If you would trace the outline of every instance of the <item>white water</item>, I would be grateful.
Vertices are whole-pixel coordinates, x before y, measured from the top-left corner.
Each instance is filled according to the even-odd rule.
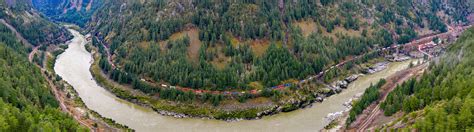
[[[348,88],[341,93],[330,97],[321,103],[315,103],[312,108],[302,109],[287,113],[283,113],[257,120],[247,120],[229,123],[223,121],[191,118],[185,119],[178,119],[166,116],[162,116],[151,110],[128,102],[118,98],[98,85],[93,79],[89,69],[93,61],[91,54],[84,49],[85,41],[84,36],[74,30],[70,30],[74,36],[74,38],[65,52],[58,57],[54,68],[56,73],[75,88],[86,105],[91,109],[106,117],[110,118],[120,123],[128,126],[138,131],[194,131],[198,132],[221,131],[269,131],[273,132],[286,131],[296,131],[300,132],[307,131],[318,131],[328,124],[323,118],[328,114],[346,109],[342,104],[347,101],[355,95],[364,91],[371,83],[375,83],[381,78],[385,78],[399,71],[408,67],[409,62],[393,63],[389,64],[388,68],[380,72],[373,74],[361,77],[356,81],[350,84]]]

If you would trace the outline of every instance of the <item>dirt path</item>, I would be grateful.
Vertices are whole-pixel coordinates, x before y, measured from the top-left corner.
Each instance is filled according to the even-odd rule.
[[[28,56],[28,60],[33,63],[33,59],[35,54],[37,53],[39,46],[37,46],[33,48],[31,52],[30,52]]]
[[[422,45],[418,45],[418,48],[417,48],[419,52],[423,53],[423,54],[428,56],[428,59],[430,59],[434,57],[430,54],[422,50],[422,48],[424,44]]]
[[[411,78],[415,76],[421,75],[426,68],[428,67],[428,63],[425,63],[409,69],[402,71],[391,77],[386,80],[389,82],[382,87],[382,91],[381,98],[378,100],[365,110],[365,112],[370,111],[368,115],[369,116],[362,117],[354,122],[352,126],[355,126],[356,131],[364,131],[368,129],[371,125],[375,119],[376,119],[380,116],[384,116],[379,104],[385,100],[389,93],[395,89],[397,85],[402,83]]]

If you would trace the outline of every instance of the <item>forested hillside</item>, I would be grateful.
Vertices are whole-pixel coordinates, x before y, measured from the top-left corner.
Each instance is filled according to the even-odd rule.
[[[103,0],[32,0],[32,3],[35,8],[47,16],[51,19],[55,21],[65,22],[69,23],[73,23],[78,25],[82,27],[84,27],[90,19],[93,14],[97,9],[101,7],[102,3]]]
[[[216,90],[249,89],[256,89],[278,85],[293,80],[297,80],[321,72],[324,68],[342,61],[347,58],[365,53],[373,49],[385,47],[394,44],[404,44],[419,36],[437,32],[446,32],[448,28],[446,24],[454,24],[466,22],[466,16],[472,12],[472,1],[467,0],[445,1],[436,0],[432,1],[414,1],[400,0],[378,1],[339,1],[325,0],[317,1],[309,0],[289,1],[285,0],[259,1],[220,1],[206,0],[200,1],[168,0],[105,0],[103,8],[97,11],[88,27],[106,47],[103,53],[102,68],[109,72],[114,80],[124,83],[134,83],[142,79],[193,88]],[[327,80],[339,73],[329,73]],[[109,49],[112,61],[107,61]],[[110,62],[119,69],[114,69]]]
[[[411,129],[414,128],[423,131],[472,131],[474,127],[474,52],[474,29],[472,28],[467,31],[458,39],[456,43],[451,46],[447,49],[447,54],[442,57],[431,65],[429,69],[421,78],[411,80],[399,86],[392,92],[388,96],[387,100],[380,105],[383,110],[385,115],[392,115],[397,112],[402,111],[410,115],[404,118],[404,123],[408,124],[407,128]]]
[[[65,41],[71,38],[71,35],[63,28],[61,28],[53,23],[48,21],[42,17],[39,13],[32,9],[31,2],[30,0],[0,0],[0,19],[4,20],[18,31],[26,39],[34,46],[45,44],[57,44]]]
[[[69,116],[58,109],[59,105],[52,94],[48,84],[41,74],[39,69],[27,60],[27,50],[16,38],[14,34],[7,27],[2,24],[0,24],[0,99],[0,131],[88,131],[82,127]]]

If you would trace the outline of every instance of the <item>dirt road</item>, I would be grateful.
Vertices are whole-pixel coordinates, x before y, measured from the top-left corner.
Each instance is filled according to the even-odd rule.
[[[33,48],[31,52],[30,52],[28,56],[28,60],[33,63],[34,55],[37,53],[39,46],[37,46]]]
[[[417,48],[419,52],[423,53],[424,55],[428,56],[429,60],[430,59],[434,57],[430,54],[422,50],[422,46],[424,45],[418,45],[418,48]]]

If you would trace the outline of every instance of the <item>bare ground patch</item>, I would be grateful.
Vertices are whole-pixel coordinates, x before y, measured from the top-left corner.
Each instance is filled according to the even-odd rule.
[[[256,56],[260,56],[264,54],[268,48],[270,44],[270,41],[266,40],[255,40],[250,43],[250,46],[253,52]]]
[[[300,29],[301,27],[301,30],[303,34],[305,37],[311,34],[312,33],[317,31],[317,26],[315,22],[314,21],[310,21],[306,20],[304,21],[296,22],[296,24]]]
[[[193,27],[183,31],[175,33],[171,36],[170,36],[169,40],[175,40],[180,39],[186,36],[187,35],[190,39],[190,46],[189,46],[187,51],[188,59],[192,61],[194,61],[198,60],[199,54],[199,50],[201,46],[201,42],[199,39],[199,29],[195,27]],[[164,50],[166,43],[167,45],[168,40],[166,41],[160,42],[160,47]]]

